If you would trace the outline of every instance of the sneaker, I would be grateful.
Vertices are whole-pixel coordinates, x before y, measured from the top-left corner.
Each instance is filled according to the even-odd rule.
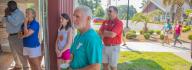
[[[125,42],[122,46],[126,46]]]

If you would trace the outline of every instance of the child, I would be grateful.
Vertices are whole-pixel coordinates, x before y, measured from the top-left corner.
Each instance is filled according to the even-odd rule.
[[[176,42],[179,42],[182,46],[182,43],[179,39],[180,33],[181,35],[181,30],[182,26],[181,23],[183,22],[179,21],[175,26],[174,31],[174,37],[175,39],[173,47],[174,46],[175,48]]]
[[[55,49],[58,59],[57,61],[58,65],[58,70],[60,70],[60,64],[64,62],[65,64],[69,64],[70,60],[70,48],[72,41],[73,37],[72,39],[73,35],[72,37],[72,26],[71,21],[69,17],[66,13],[63,13],[60,18],[60,25],[58,29],[58,34],[56,42],[56,51]]]

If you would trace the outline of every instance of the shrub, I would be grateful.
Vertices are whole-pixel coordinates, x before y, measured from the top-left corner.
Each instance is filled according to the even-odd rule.
[[[191,27],[189,26],[184,26],[182,32],[186,32],[191,30]]]
[[[161,33],[161,31],[160,30],[156,30],[156,34],[160,35]]]
[[[154,30],[149,30],[148,32],[151,36],[154,32]]]
[[[188,36],[188,39],[192,41],[192,34]]]
[[[150,33],[144,33],[144,38],[148,40],[150,37]]]
[[[128,32],[126,35],[127,40],[128,39],[132,39],[136,38],[136,33],[132,32]]]
[[[164,35],[162,33],[160,36],[161,41],[162,40],[164,39]]]
[[[140,33],[141,35],[145,33],[144,32],[143,30],[140,30]]]
[[[131,30],[128,32],[136,33],[136,31],[135,30]]]

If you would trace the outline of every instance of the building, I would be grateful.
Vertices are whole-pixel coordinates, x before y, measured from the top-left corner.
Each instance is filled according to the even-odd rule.
[[[148,0],[147,4],[145,5],[142,11],[142,12],[147,14],[148,13],[155,10],[160,9],[163,13],[165,15],[157,16],[159,17],[154,17],[154,19],[152,20],[159,21],[163,21],[167,19],[168,18],[170,18],[169,14],[171,10],[171,6],[166,6],[163,4],[163,0]],[[186,19],[185,10],[190,9],[190,7],[187,0],[186,0],[182,7],[183,11],[181,12],[183,13],[182,16],[184,16],[180,19],[183,20],[184,20],[185,17]],[[172,12],[176,13],[176,9]]]

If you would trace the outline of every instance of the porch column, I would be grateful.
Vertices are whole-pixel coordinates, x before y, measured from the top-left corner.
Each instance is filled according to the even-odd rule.
[[[47,35],[48,33],[48,37],[47,41],[48,40],[49,53],[50,57],[49,55],[50,64],[50,68],[48,69],[53,70],[57,70],[57,63],[56,59],[57,61],[55,50],[55,43],[57,34],[57,30],[59,26],[59,18],[61,13],[67,13],[71,16],[69,17],[72,17],[73,9],[73,4],[74,6],[73,1],[75,0],[48,0],[48,31]]]

